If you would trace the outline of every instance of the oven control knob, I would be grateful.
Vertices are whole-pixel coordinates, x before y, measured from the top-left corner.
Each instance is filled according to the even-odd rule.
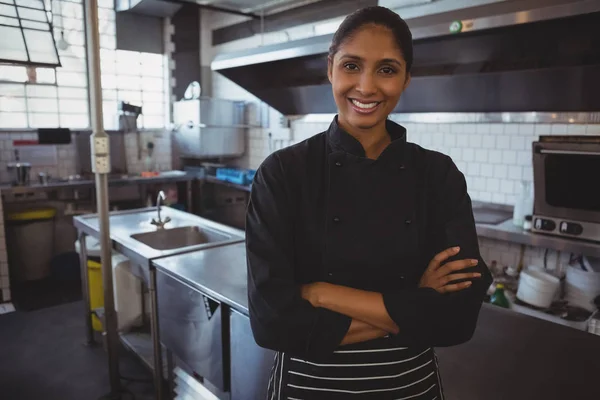
[[[561,233],[565,233],[571,235],[576,235],[574,236],[581,235],[583,232],[583,227],[579,224],[570,222],[562,221],[560,225],[560,231]]]
[[[547,219],[537,218],[535,221],[535,227],[537,230],[550,231],[554,231],[556,228],[556,224],[554,221]]]

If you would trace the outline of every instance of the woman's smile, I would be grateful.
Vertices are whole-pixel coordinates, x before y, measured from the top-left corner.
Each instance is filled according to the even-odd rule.
[[[350,103],[352,104],[352,108],[356,113],[361,114],[369,114],[374,113],[378,109],[382,102],[380,101],[374,101],[360,100],[353,98],[349,98]]]

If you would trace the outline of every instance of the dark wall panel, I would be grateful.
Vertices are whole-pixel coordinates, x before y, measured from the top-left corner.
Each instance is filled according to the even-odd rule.
[[[117,49],[123,50],[161,54],[164,54],[164,47],[162,18],[143,15],[126,12],[116,12],[116,35]]]

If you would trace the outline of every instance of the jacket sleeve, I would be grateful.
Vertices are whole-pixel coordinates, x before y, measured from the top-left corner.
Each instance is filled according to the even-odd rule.
[[[278,153],[274,153],[266,159],[258,170],[254,180],[246,217],[246,240],[248,279],[249,314],[254,338],[259,346],[300,356],[317,356],[321,354],[333,352],[339,345],[349,328],[352,319],[344,315],[320,308],[315,308],[301,297],[301,283],[296,281],[294,272],[297,267],[294,262],[293,227],[294,221],[292,204],[294,200],[288,189],[285,173]]]
[[[392,319],[396,322],[400,329],[397,339],[401,342],[412,343],[434,347],[458,345],[471,339],[475,330],[481,305],[488,288],[492,281],[492,277],[480,254],[471,201],[467,191],[466,183],[463,175],[454,164],[449,157],[445,157],[443,163],[435,167],[428,184],[432,188],[429,192],[430,199],[426,199],[429,206],[427,219],[431,224],[427,232],[427,242],[423,247],[425,253],[421,259],[425,265],[438,253],[445,249],[460,245],[461,251],[451,260],[472,258],[480,261],[476,267],[463,270],[466,272],[478,272],[482,274],[481,278],[474,279],[471,287],[460,291],[447,294],[441,294],[430,288],[418,288],[393,291],[383,294],[385,305]]]

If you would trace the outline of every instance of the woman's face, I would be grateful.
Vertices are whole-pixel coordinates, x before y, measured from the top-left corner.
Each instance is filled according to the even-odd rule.
[[[406,71],[406,63],[391,31],[385,27],[374,25],[368,25],[361,28],[342,43],[333,58],[329,60],[328,75],[333,88],[333,93],[339,112],[338,120],[342,126],[351,127],[363,130],[372,128],[384,123],[387,117],[395,107],[402,93],[409,84],[410,76]]]

